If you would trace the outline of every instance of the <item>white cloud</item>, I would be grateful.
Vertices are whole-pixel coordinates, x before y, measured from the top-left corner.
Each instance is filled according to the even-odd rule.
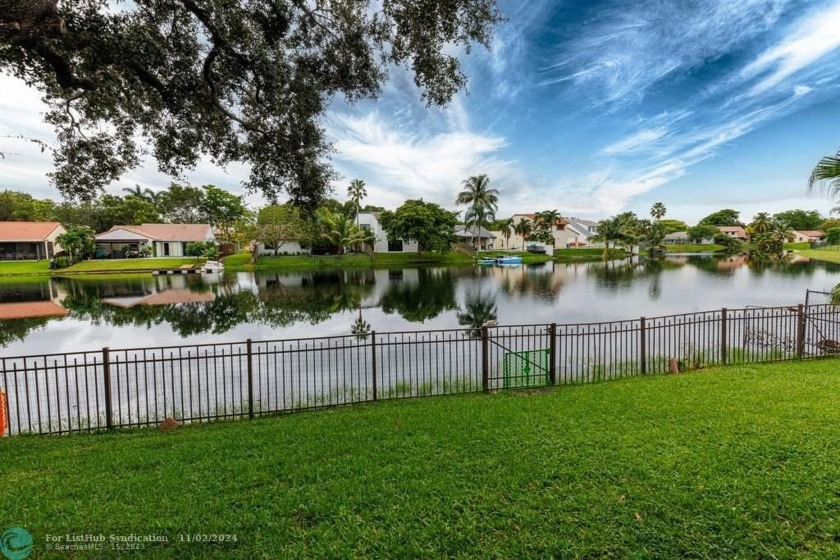
[[[790,33],[783,37],[781,41],[759,55],[757,59],[745,66],[741,73],[744,78],[764,76],[750,91],[750,95],[758,95],[779,84],[792,75],[808,67],[828,54],[840,47],[840,1],[811,14],[796,23]]]
[[[338,153],[335,157],[336,163],[346,176],[363,178],[368,186],[370,203],[394,207],[408,198],[420,198],[451,207],[463,180],[469,176],[482,173],[488,174],[495,186],[505,185],[507,195],[512,195],[523,186],[524,182],[515,162],[500,158],[499,153],[507,144],[503,137],[474,133],[457,126],[447,131],[425,134],[403,132],[393,127],[376,111],[360,116],[332,113],[327,130],[334,139]],[[337,188],[339,196],[344,186],[342,182]]]

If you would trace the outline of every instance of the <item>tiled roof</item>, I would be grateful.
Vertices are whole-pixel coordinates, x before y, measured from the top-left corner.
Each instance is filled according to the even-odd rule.
[[[536,218],[536,213],[520,213],[512,215],[513,217],[518,216],[522,216],[527,218],[533,222]],[[567,225],[571,222],[562,217],[555,222],[560,225]]]
[[[497,237],[484,227],[477,228],[473,226],[468,227],[462,226],[457,226],[454,232],[456,236],[463,237],[474,237],[495,239]]]
[[[210,232],[210,226],[207,224],[143,224],[139,226],[115,225],[109,230],[98,235],[103,235],[118,230],[124,230],[139,235],[150,238],[156,241],[204,241]]]
[[[57,227],[61,227],[61,224],[57,222],[0,222],[0,242],[17,241],[41,241],[46,239]]]
[[[814,230],[810,230],[808,231],[799,231],[800,234],[811,237],[821,237],[825,234],[821,231]]]
[[[64,316],[68,314],[68,310],[51,301],[37,301],[35,302],[20,302],[0,304],[0,320],[21,319],[27,318],[50,317]]]

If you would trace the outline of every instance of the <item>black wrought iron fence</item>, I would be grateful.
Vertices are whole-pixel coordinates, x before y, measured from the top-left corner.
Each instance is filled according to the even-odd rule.
[[[796,359],[840,353],[840,308],[828,304],[788,307],[729,309],[633,320],[582,324],[490,326],[474,329],[418,331],[279,340],[124,349],[0,358],[0,389],[7,394],[8,433],[55,434],[152,425],[170,416],[184,422],[245,417],[389,399],[592,382],[632,376],[667,373],[676,367],[683,371],[713,365]]]

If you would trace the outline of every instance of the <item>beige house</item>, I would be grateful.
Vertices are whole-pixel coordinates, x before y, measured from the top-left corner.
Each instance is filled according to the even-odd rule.
[[[749,241],[749,235],[743,227],[737,226],[718,226],[717,229],[722,233],[728,236],[744,241]]]
[[[103,258],[125,258],[145,256],[148,251],[147,247],[151,247],[151,256],[164,257],[181,257],[186,255],[187,244],[193,242],[215,242],[215,237],[210,226],[206,224],[142,224],[138,226],[130,226],[118,225],[96,236],[97,256]]]
[[[56,238],[67,231],[57,222],[0,222],[0,260],[38,260],[49,259],[63,250],[56,242]]]
[[[793,231],[794,238],[793,242],[797,243],[808,242],[819,242],[825,238],[825,234],[821,231]]]
[[[555,248],[564,248],[572,245],[582,240],[582,234],[569,228],[570,222],[564,218],[559,218],[552,226],[551,231]],[[522,250],[529,244],[527,239],[514,232],[506,244],[513,250]],[[536,217],[536,213],[525,213],[523,214],[515,214],[512,216],[514,228],[523,221],[527,220],[535,224]]]

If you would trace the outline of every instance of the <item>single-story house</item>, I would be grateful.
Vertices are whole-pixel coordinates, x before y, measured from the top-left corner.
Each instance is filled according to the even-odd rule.
[[[720,226],[716,228],[722,233],[726,235],[743,241],[749,241],[749,236],[744,228],[739,226]]]
[[[821,241],[825,238],[825,234],[821,231],[793,231],[794,238],[793,242],[797,243],[808,242],[817,242]]]
[[[63,250],[56,242],[56,237],[67,232],[59,222],[0,222],[0,260],[35,260],[50,259],[56,254]]]
[[[374,249],[374,253],[409,253],[418,251],[418,244],[415,240],[388,239],[387,235],[379,222],[379,213],[375,212],[360,212],[358,216],[358,222],[360,227],[373,234],[375,238]]]
[[[193,242],[215,242],[215,237],[210,226],[206,224],[159,224],[153,223],[136,226],[118,225],[96,236],[97,255],[106,258],[123,258],[146,255],[147,247],[151,247],[151,255],[159,257],[178,257],[185,256],[187,244]]]
[[[483,250],[493,249],[496,236],[491,232],[482,226],[468,226],[460,225],[455,228],[454,234],[459,242],[472,246],[474,249]]]
[[[696,242],[690,238],[689,234],[685,230],[680,232],[675,232],[664,235],[663,244],[693,244]],[[699,244],[714,244],[714,238],[704,238],[699,240]]]

